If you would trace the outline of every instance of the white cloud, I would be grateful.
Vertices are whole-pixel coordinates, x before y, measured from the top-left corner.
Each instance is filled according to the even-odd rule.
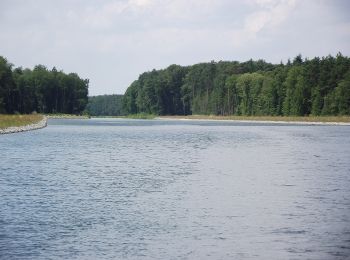
[[[235,46],[241,46],[252,40],[256,40],[258,33],[265,29],[271,29],[279,26],[286,20],[290,14],[294,9],[296,5],[296,0],[256,0],[255,5],[259,8],[257,10],[247,16],[245,19],[244,27],[233,32]]]
[[[152,5],[154,1],[152,0],[129,0],[129,4],[132,6],[140,7],[144,7]]]
[[[126,17],[134,13],[139,13],[150,7],[154,4],[154,0],[134,0],[120,1],[119,0],[108,2],[100,7],[92,6],[87,8],[81,15],[84,21],[88,26],[92,26],[94,28],[107,28],[112,26],[118,18],[122,17]]]
[[[220,0],[81,0],[74,1],[66,0],[59,1],[33,0],[24,1],[14,0],[5,2],[0,0],[0,54],[6,57],[17,66],[31,67],[39,63],[44,64],[50,67],[55,66],[68,72],[74,71],[83,77],[90,78],[90,94],[123,93],[128,85],[141,73],[146,70],[165,67],[173,63],[185,65],[212,60],[243,60],[261,58],[273,62],[278,62],[301,53],[308,57],[335,54],[340,51],[345,55],[350,55],[350,28],[349,5],[343,1],[297,0],[250,0],[242,1]]]

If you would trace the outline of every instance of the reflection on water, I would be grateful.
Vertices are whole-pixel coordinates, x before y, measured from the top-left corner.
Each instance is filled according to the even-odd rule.
[[[343,259],[350,256],[350,128],[345,126],[304,126],[257,124],[251,123],[100,119],[87,120],[50,120],[47,129],[17,134],[0,136],[0,259]]]

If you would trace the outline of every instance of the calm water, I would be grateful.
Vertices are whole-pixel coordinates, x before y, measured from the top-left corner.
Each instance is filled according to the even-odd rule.
[[[0,259],[347,259],[350,255],[350,126],[303,126],[244,123],[100,119],[87,120],[51,120],[47,128],[30,132],[0,136]]]

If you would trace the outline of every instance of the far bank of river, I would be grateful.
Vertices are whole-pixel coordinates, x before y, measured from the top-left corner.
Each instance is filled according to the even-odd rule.
[[[66,114],[48,114],[45,116],[49,119],[90,119],[90,116],[86,115],[82,115]]]
[[[350,125],[350,116],[336,116],[314,117],[313,116],[307,117],[293,117],[271,116],[225,116],[203,115],[189,115],[187,116],[156,116],[155,119],[166,120],[193,120],[216,121],[227,121],[244,122],[267,123],[265,122],[278,124],[281,123],[297,124],[320,125]]]
[[[264,123],[289,124],[312,125],[350,125],[350,116],[330,116],[312,117],[314,116],[306,117],[293,117],[271,116],[221,116],[207,115],[167,116],[161,116],[149,115],[146,117],[135,116],[119,117],[105,117],[108,118],[143,119],[170,120],[205,121],[218,121]],[[18,125],[18,120],[13,120],[13,123],[8,123],[9,126],[4,128],[0,128],[0,134],[16,133],[20,132],[33,130],[43,128],[47,126],[47,119],[89,119],[89,116],[84,116],[64,114],[49,114],[42,117],[41,121],[32,122],[33,120],[26,124]],[[18,117],[31,117],[31,115],[19,115]],[[17,117],[14,114],[13,117]]]

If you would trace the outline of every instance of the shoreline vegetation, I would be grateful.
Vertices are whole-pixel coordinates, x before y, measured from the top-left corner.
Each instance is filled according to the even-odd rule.
[[[67,114],[46,114],[45,116],[49,119],[89,119],[92,118],[88,115],[83,115]]]
[[[28,125],[36,123],[43,119],[43,115],[38,114],[24,115],[13,115],[1,114],[0,117],[0,129],[4,129],[10,127],[15,127]]]
[[[304,58],[300,55],[286,63],[274,64],[262,60],[241,62],[235,61],[214,61],[187,66],[171,65],[164,69],[148,71],[141,74],[129,87],[126,91],[123,98],[125,113],[130,114],[142,113],[162,115],[193,115],[248,116],[278,116],[282,117],[326,116],[350,116],[350,58],[339,53],[335,56]]]
[[[0,56],[0,114],[29,114],[35,111],[40,114],[82,114],[88,102],[88,94],[89,80],[81,78],[75,73],[66,73],[53,67],[51,70],[43,65],[36,65],[33,69],[18,67],[17,68],[4,57]]]
[[[43,115],[38,114],[24,115],[6,115],[2,114],[1,116],[0,114],[0,134],[5,134],[14,133],[33,130],[43,128],[47,126],[47,117]]]
[[[285,116],[287,117],[281,116],[227,116],[205,115],[195,115],[179,116],[155,116],[154,119],[169,120],[199,120],[226,121],[249,122],[258,122],[281,123],[304,124],[320,124],[343,125],[350,125],[350,116],[303,116],[305,117],[298,116]]]
[[[123,116],[94,116],[91,118],[104,118],[139,119],[145,119],[168,120],[192,120],[215,121],[226,121],[249,122],[258,122],[281,123],[304,124],[320,124],[343,125],[350,125],[350,116],[228,116],[206,115],[186,115],[188,116],[180,115],[161,115],[147,114],[141,113],[139,114],[135,114]]]

